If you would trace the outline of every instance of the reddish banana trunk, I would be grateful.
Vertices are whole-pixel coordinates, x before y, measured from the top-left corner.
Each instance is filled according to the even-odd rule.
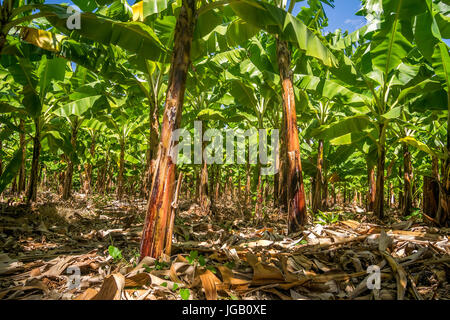
[[[210,202],[209,198],[208,177],[208,170],[206,162],[204,162],[202,166],[201,175],[200,175],[199,196],[199,202],[200,206],[205,213],[209,212]]]
[[[122,200],[123,195],[124,181],[124,166],[125,162],[124,157],[125,147],[125,143],[122,141],[121,140],[120,147],[120,153],[119,168],[118,183],[117,194],[117,198],[120,200]]]
[[[316,213],[320,210],[322,210],[322,196],[323,182],[324,184],[323,177],[323,171],[322,173],[323,165],[323,140],[319,140],[317,160],[317,166],[316,164],[317,169],[314,187],[314,195],[312,203],[312,210],[315,214]]]
[[[369,190],[368,191],[368,204],[367,211],[374,211],[375,197],[376,193],[376,189],[375,170],[373,166],[369,168],[368,173]]]
[[[216,173],[216,178],[215,193],[214,197],[216,201],[219,200],[219,196],[221,187],[221,174],[220,167],[219,167]],[[240,196],[239,189],[238,191],[238,197]]]
[[[450,225],[450,159],[448,156],[443,166],[443,170],[440,183],[439,184],[439,206],[438,210],[436,214],[436,219],[438,223],[442,226]],[[446,149],[448,153],[450,149],[450,86],[447,94],[448,98],[448,106],[447,129],[447,136]]]
[[[93,167],[91,163],[87,163],[86,165],[85,163],[85,178],[84,191],[86,194],[90,194],[92,190],[92,173]],[[93,135],[91,144],[90,149],[90,154],[92,159],[94,159],[95,151],[96,140],[95,139],[95,135]]]
[[[84,168],[84,173],[83,188],[83,192],[87,195],[91,193],[91,183],[92,169],[92,165],[88,163],[85,163]]]
[[[375,197],[374,212],[379,219],[382,219],[384,216],[384,179],[385,157],[385,147],[383,143],[379,148],[378,154],[377,167],[377,175],[376,184]],[[382,124],[380,127],[380,132],[384,129]]]
[[[262,190],[263,190],[261,175],[258,175],[257,192],[257,196],[255,208],[255,217],[259,222],[262,218],[261,211],[262,208],[263,198]]]
[[[148,148],[147,155],[147,159],[145,179],[144,188],[145,197],[148,197],[152,182],[153,173],[155,169],[156,159],[158,152],[158,144],[160,132],[159,123],[159,111],[157,103],[157,99],[153,96],[153,101],[150,101],[150,110],[149,114],[150,124],[150,131]]]
[[[98,181],[98,187],[97,191],[101,194],[103,195],[105,193],[107,177],[108,161],[108,156],[106,155],[104,164],[102,167],[99,180]]]
[[[183,105],[186,81],[188,70],[190,63],[190,52],[196,16],[196,0],[183,0],[175,29],[173,53],[166,96],[165,108],[158,155],[152,182],[147,213],[143,231],[140,252],[140,258],[142,259],[146,256],[159,258],[163,252],[166,238],[173,236],[167,234],[167,230],[172,204],[176,167],[171,154],[173,143],[172,139],[173,131],[179,127]]]
[[[285,122],[285,114],[284,109],[282,113],[282,117],[283,125],[281,126],[280,145],[279,163],[278,182],[278,188],[276,192],[278,193],[278,200],[277,205],[281,207],[288,208],[287,199],[287,190],[286,186],[287,176],[287,169],[286,156],[287,152],[286,147],[286,129],[284,124]]]
[[[395,204],[395,195],[392,181],[390,184],[389,182],[389,208],[393,208]]]
[[[20,143],[20,147],[22,151],[21,166],[20,164],[19,174],[19,178],[17,191],[19,194],[24,191],[26,187],[25,182],[26,177],[25,176],[26,174],[25,169],[26,151],[25,130],[24,121],[22,118],[20,121],[19,127],[21,132],[20,133],[19,137]]]
[[[411,155],[409,151],[408,146],[403,142],[403,149],[404,163],[403,161],[404,167],[404,190],[403,194],[404,198],[403,203],[403,215],[406,216],[411,214],[412,206],[412,172]]]
[[[35,135],[33,138],[33,149],[32,164],[31,168],[30,177],[27,193],[27,202],[35,202],[37,197],[37,186],[38,182],[39,164],[40,150],[41,152],[40,135],[39,120],[35,120]]]
[[[322,195],[322,203],[321,201],[322,210],[327,210],[329,205],[328,198],[328,184],[327,173],[325,164],[324,163],[323,172],[323,176],[322,191],[321,189]]]
[[[295,105],[295,101],[292,77],[292,71],[290,67],[291,61],[291,55],[286,41],[282,41],[277,38],[277,52],[278,64],[282,86],[283,106],[283,111],[285,115],[284,125],[286,129],[286,152],[285,156],[287,159],[287,178],[288,224],[288,232],[291,233],[296,231],[307,222],[306,202],[303,180],[300,153],[300,144],[298,135],[297,120]]]

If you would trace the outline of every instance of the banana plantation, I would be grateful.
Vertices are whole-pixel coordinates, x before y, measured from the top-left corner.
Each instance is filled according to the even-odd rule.
[[[450,298],[450,53],[450,2],[446,0],[359,0],[352,15],[364,22],[349,32],[346,25],[330,32],[331,13],[352,1],[334,0],[77,0],[68,1],[26,0],[1,0],[0,11],[0,300],[19,299],[76,300],[437,300]]]

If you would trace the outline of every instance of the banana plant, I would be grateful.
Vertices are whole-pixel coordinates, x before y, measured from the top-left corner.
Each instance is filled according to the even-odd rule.
[[[330,69],[335,76],[349,85],[354,85],[352,90],[356,93],[362,93],[370,99],[369,103],[365,103],[366,110],[356,113],[352,116],[341,120],[328,128],[323,129],[336,139],[345,140],[352,140],[367,134],[377,147],[377,176],[375,204],[375,212],[380,219],[384,216],[384,179],[386,148],[386,141],[390,123],[399,118],[405,98],[413,92],[417,93],[421,87],[423,94],[421,98],[428,99],[425,105],[431,105],[430,96],[442,90],[442,86],[434,80],[430,79],[432,73],[423,62],[422,56],[417,54],[417,48],[414,44],[413,21],[422,14],[430,14],[426,1],[416,1],[409,3],[398,1],[380,1],[364,2],[363,11],[366,15],[371,15],[377,18],[380,23],[371,26],[371,30],[358,33],[358,37],[366,37],[366,41],[360,38],[356,41],[364,44],[353,50],[350,58],[344,58],[345,62],[350,68],[345,77],[335,70]],[[353,39],[344,39],[345,44],[355,41],[355,34],[347,36]],[[348,78],[352,78],[351,84]]]
[[[111,133],[110,136],[118,141],[119,147],[119,154],[118,165],[119,169],[117,181],[117,187],[116,191],[118,200],[122,200],[124,191],[124,173],[126,162],[125,154],[128,142],[132,135],[132,134],[143,130],[145,122],[145,116],[133,116],[133,114],[130,110],[130,106],[126,99],[115,97],[111,97],[112,101],[112,109],[110,114],[97,117],[99,121],[104,123]]]
[[[64,59],[57,58],[49,59],[44,55],[39,62],[35,62],[22,58],[17,59],[13,58],[3,64],[8,70],[13,80],[22,86],[22,92],[23,98],[21,107],[14,107],[14,110],[24,113],[34,122],[33,151],[32,164],[27,194],[28,201],[36,201],[38,171],[39,169],[39,159],[41,148],[41,135],[52,116],[52,110],[58,106],[58,97],[53,94],[52,90],[54,81],[60,81],[64,80],[67,64]]]

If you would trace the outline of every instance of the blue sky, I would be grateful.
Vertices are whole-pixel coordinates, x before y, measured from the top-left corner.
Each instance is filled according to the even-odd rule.
[[[325,32],[333,32],[337,29],[341,29],[343,31],[347,30],[350,32],[354,31],[365,25],[365,18],[360,16],[356,16],[355,13],[360,9],[361,5],[360,0],[335,0],[334,3],[335,7],[333,8],[327,5],[324,6],[326,14],[328,18],[329,26],[325,28]],[[304,2],[299,2],[295,5],[293,13],[295,15],[300,11],[302,7],[306,5],[306,1],[302,1]]]

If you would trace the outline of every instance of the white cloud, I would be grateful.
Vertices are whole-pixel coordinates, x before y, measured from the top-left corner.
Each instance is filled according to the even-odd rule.
[[[361,20],[359,19],[347,19],[343,22],[346,24],[357,25],[361,23]]]

